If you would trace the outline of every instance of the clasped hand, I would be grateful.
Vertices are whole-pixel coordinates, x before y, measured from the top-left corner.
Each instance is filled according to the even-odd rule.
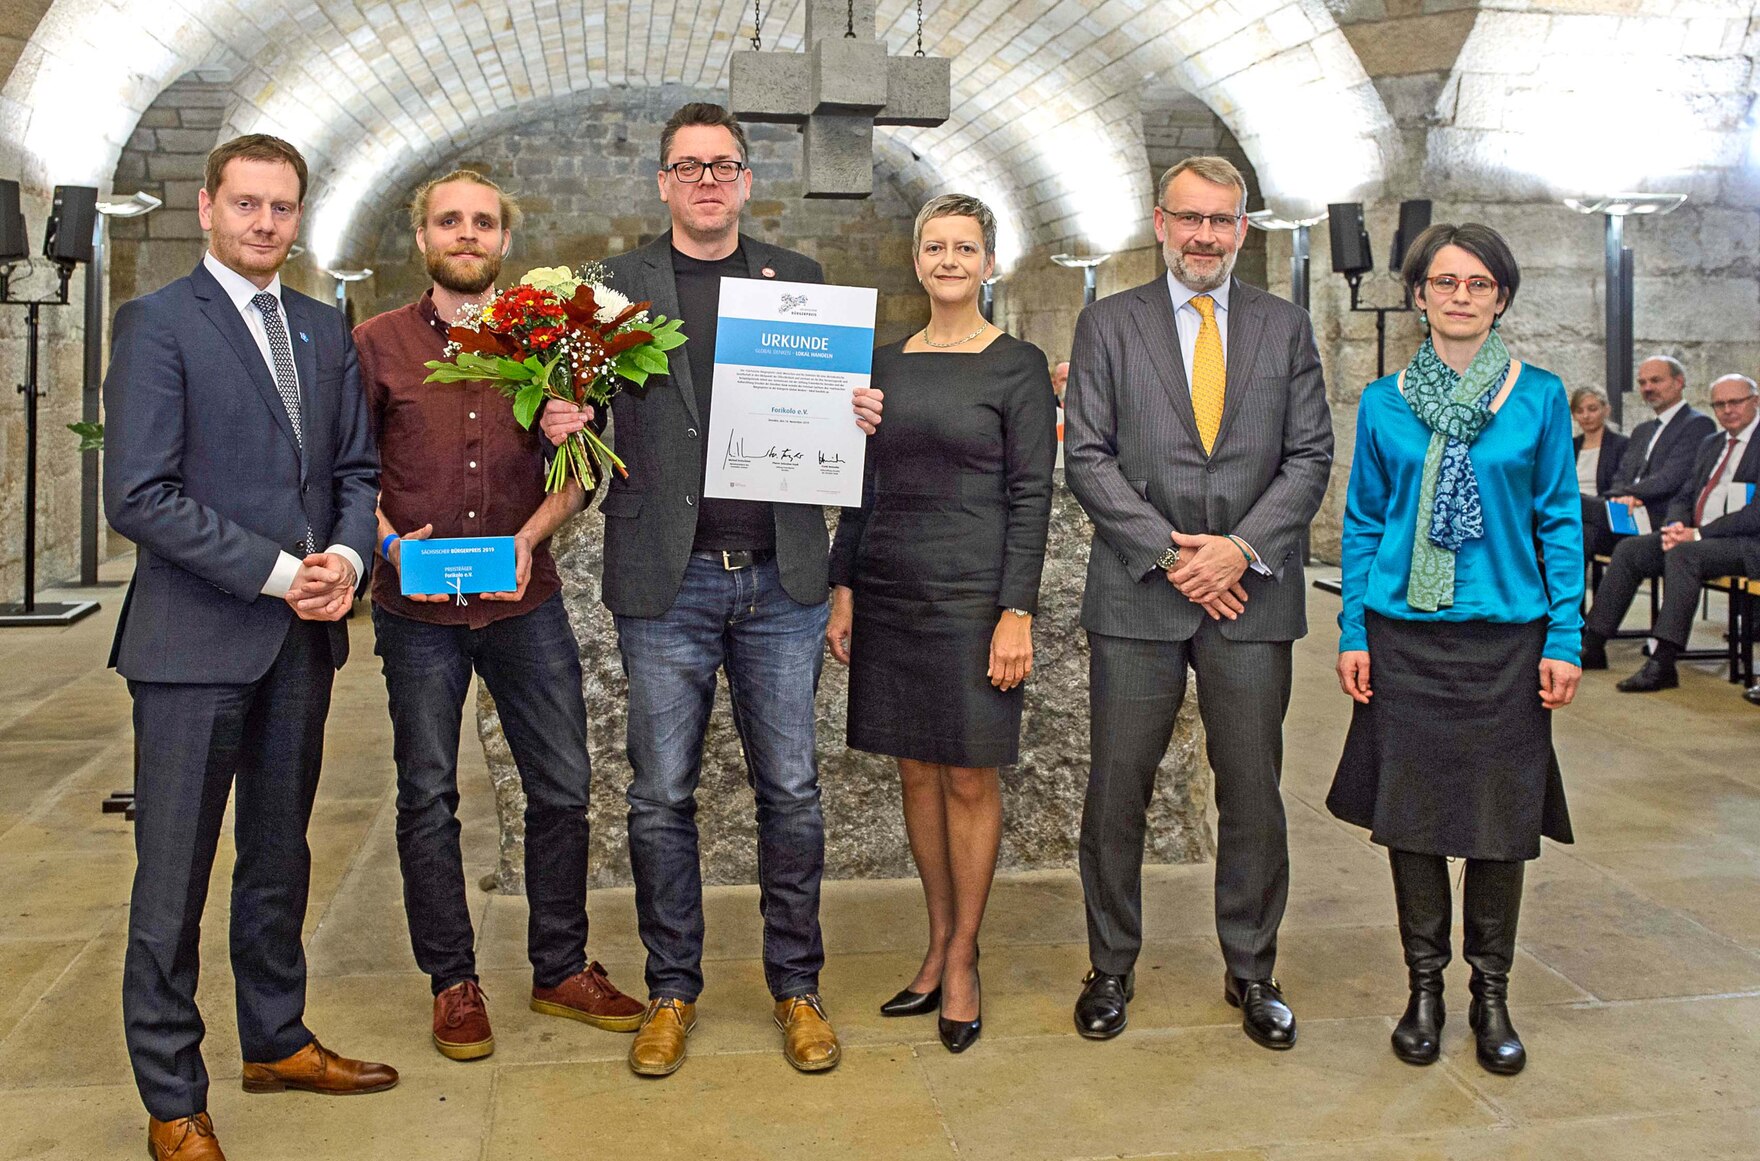
[[[1239,582],[1248,565],[1246,555],[1236,542],[1227,537],[1207,534],[1186,534],[1175,531],[1171,535],[1172,542],[1182,551],[1180,561],[1166,573],[1168,581],[1190,600],[1202,607],[1214,619],[1236,619],[1242,614],[1249,595]]]
[[[301,619],[316,621],[337,621],[346,615],[351,607],[358,578],[351,563],[339,553],[313,553],[304,558],[284,599]]]
[[[1661,547],[1666,552],[1682,544],[1694,541],[1698,534],[1696,529],[1687,526],[1677,521],[1664,526],[1660,531]]]

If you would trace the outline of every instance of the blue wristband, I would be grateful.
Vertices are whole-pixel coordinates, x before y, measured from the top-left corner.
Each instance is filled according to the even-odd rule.
[[[389,550],[391,545],[400,538],[398,534],[392,533],[385,537],[380,546],[380,554],[389,562]]]

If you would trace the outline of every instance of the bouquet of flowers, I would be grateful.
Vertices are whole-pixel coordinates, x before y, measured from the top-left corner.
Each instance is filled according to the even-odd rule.
[[[648,316],[649,302],[633,303],[607,286],[605,270],[595,262],[577,272],[565,266],[533,269],[515,286],[497,292],[484,303],[468,305],[450,327],[445,359],[425,363],[431,372],[426,381],[441,383],[486,379],[512,400],[516,421],[529,430],[544,400],[555,399],[593,408],[601,416],[626,381],[641,387],[650,375],[667,373],[667,352],[686,342],[679,320]],[[568,438],[552,461],[546,483],[548,492],[562,491],[571,476],[590,492],[609,465],[627,478],[628,467],[591,429],[584,429]]]

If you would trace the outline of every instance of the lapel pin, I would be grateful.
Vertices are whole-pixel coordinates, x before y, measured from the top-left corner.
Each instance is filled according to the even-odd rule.
[[[301,341],[309,343],[309,339],[306,332],[301,331],[299,334]]]
[[[775,269],[769,266],[764,266],[761,271],[762,276],[766,278],[776,278],[776,273]]]

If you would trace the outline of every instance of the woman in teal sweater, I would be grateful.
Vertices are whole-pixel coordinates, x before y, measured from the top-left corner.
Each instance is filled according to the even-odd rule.
[[[1572,836],[1551,735],[1550,711],[1571,703],[1579,680],[1582,529],[1567,394],[1556,375],[1511,358],[1497,331],[1519,285],[1519,269],[1504,240],[1488,226],[1435,224],[1413,243],[1402,272],[1429,334],[1406,370],[1368,385],[1361,398],[1342,540],[1343,602],[1338,676],[1357,705],[1327,806],[1388,848],[1411,997],[1392,1039],[1395,1055],[1414,1065],[1436,1060],[1444,1018],[1443,971],[1450,958],[1451,904],[1447,858],[1466,858],[1463,953],[1472,968],[1470,1018],[1480,1065],[1495,1073],[1517,1073],[1527,1059],[1505,1005],[1526,859],[1538,857],[1542,835],[1566,843]]]

